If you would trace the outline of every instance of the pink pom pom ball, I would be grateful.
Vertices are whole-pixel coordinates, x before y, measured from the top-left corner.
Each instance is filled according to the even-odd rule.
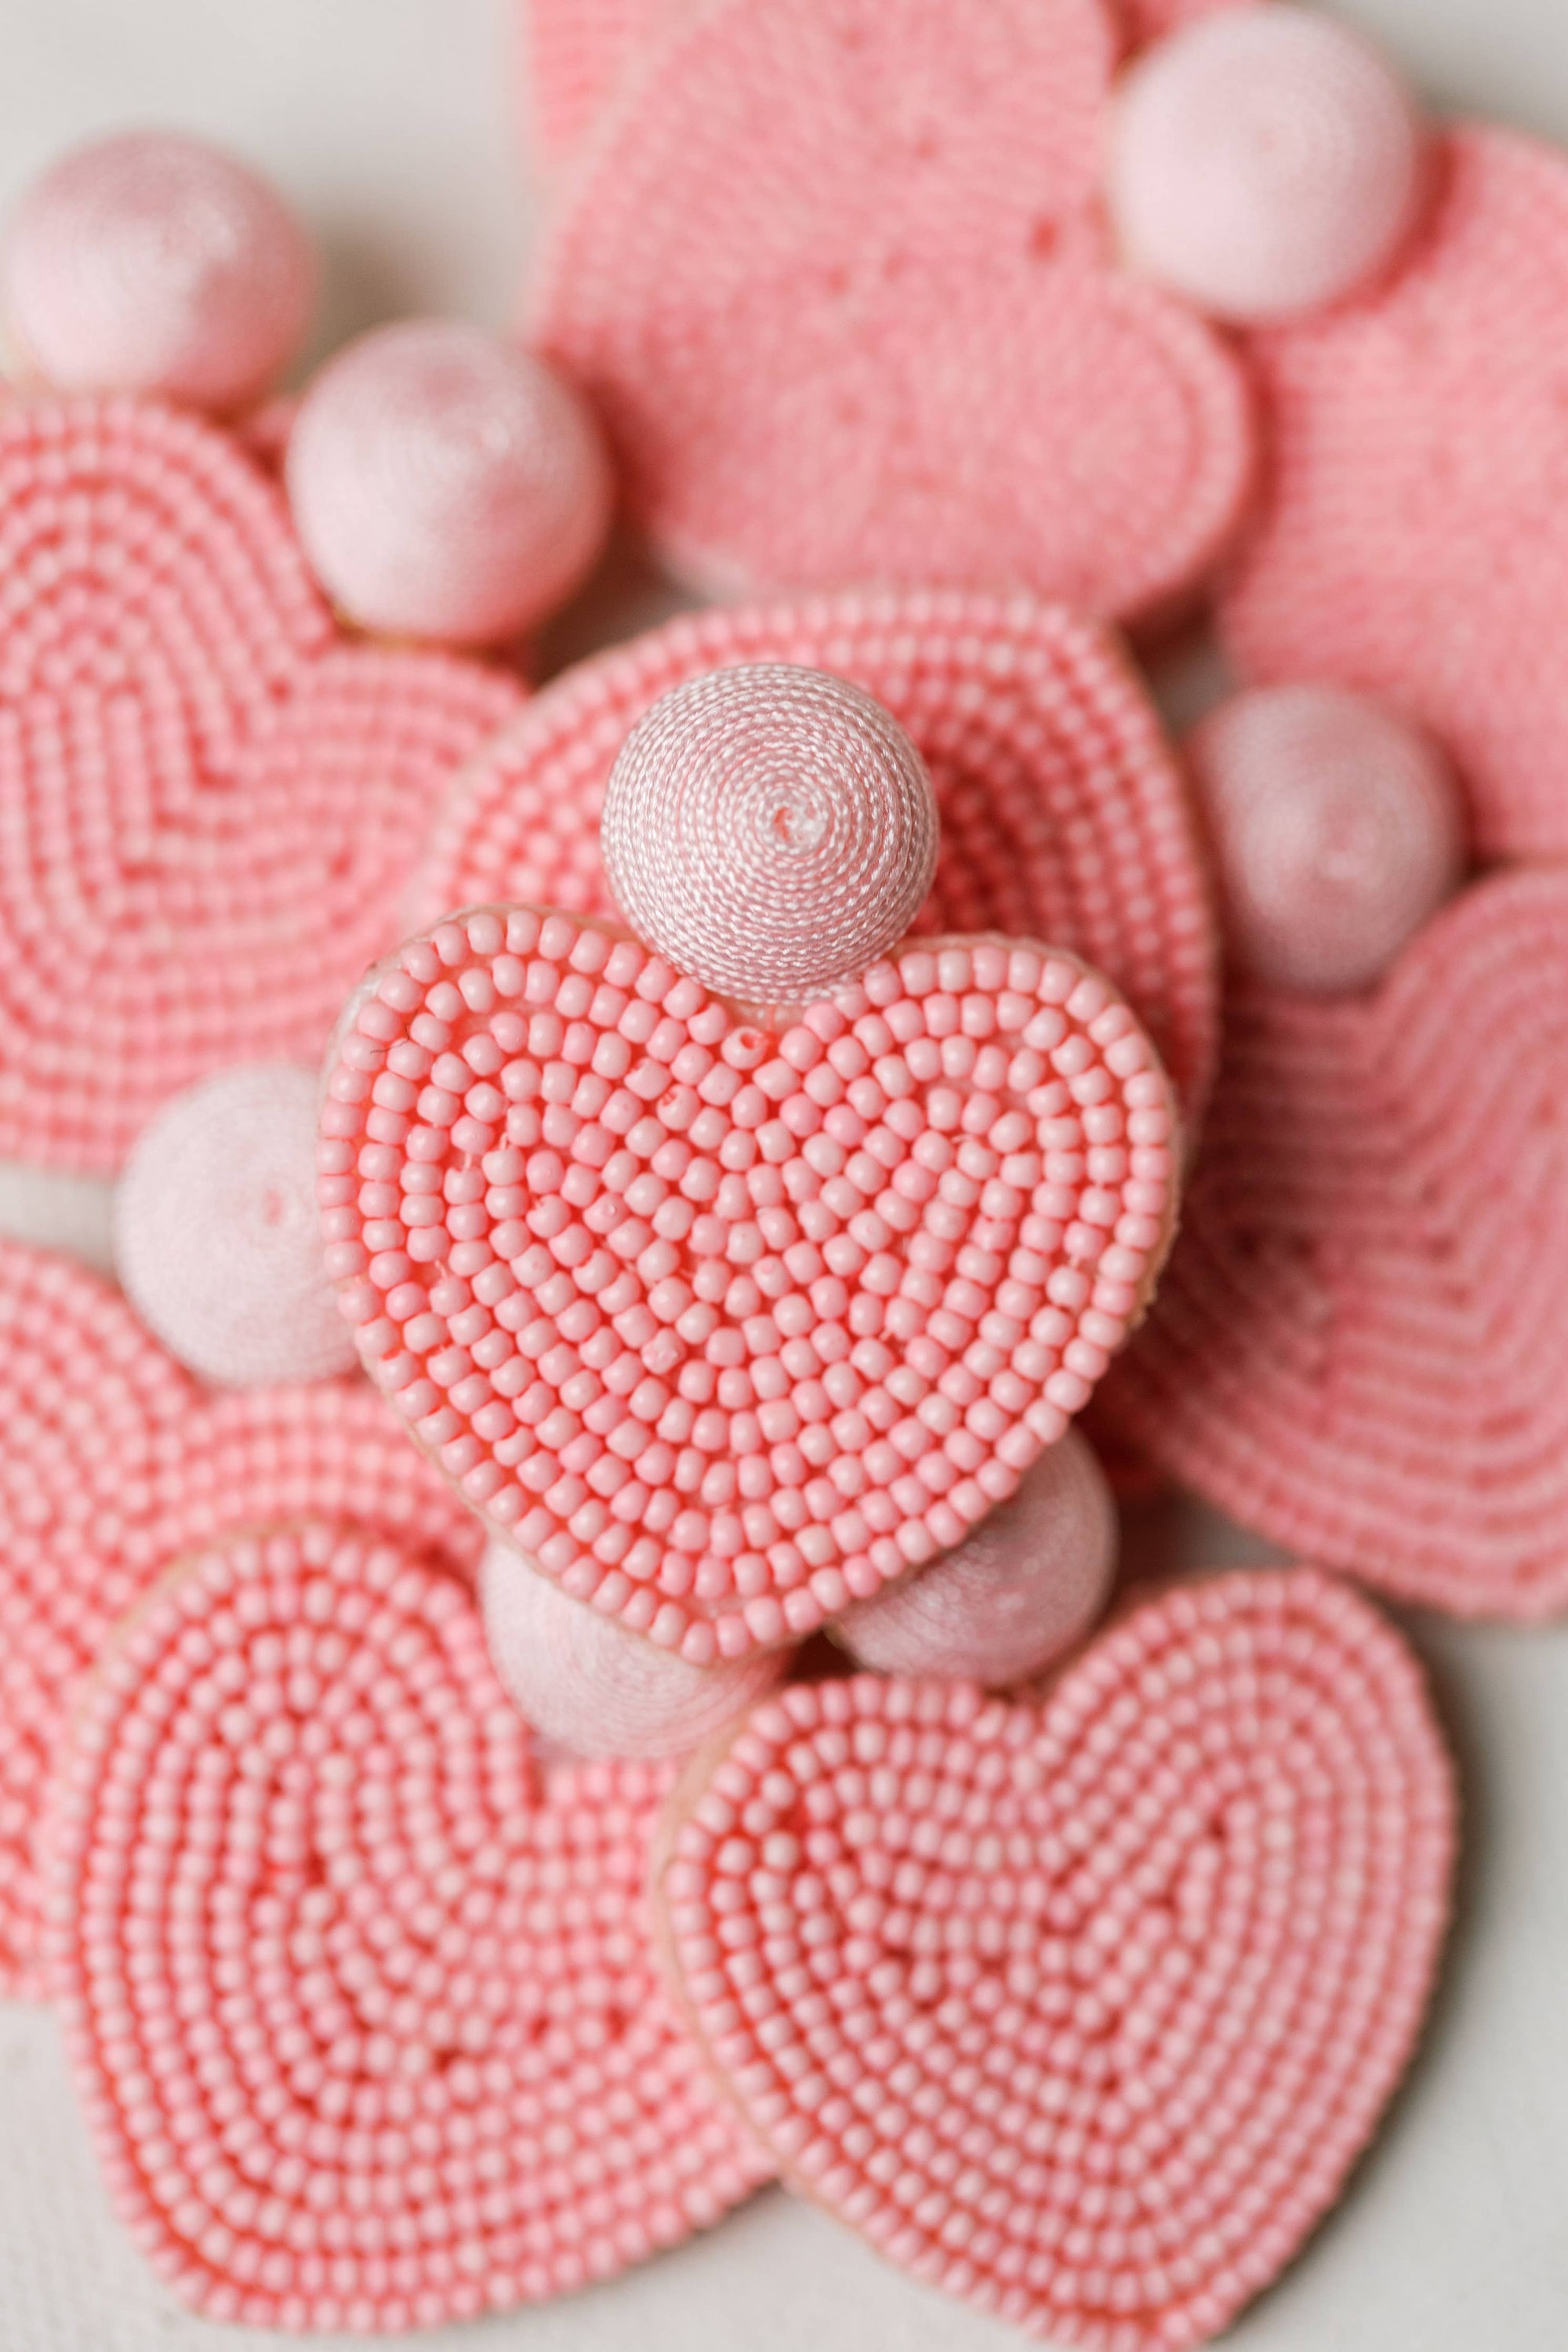
[[[629,735],[607,782],[602,824],[602,851],[612,891],[632,929],[681,971],[748,1005],[787,1005],[819,995],[863,971],[902,939],[931,888],[940,833],[934,793],[921,757],[891,714],[861,688],[825,673],[778,663],[720,669],[679,687],[657,702]]]
[[[883,1674],[973,1679],[997,1688],[1026,1682],[1082,1639],[1103,1612],[1114,1580],[1118,1553],[1118,1524],[1113,1496],[1091,1447],[1071,1429],[1029,1471],[1013,1499],[991,1514],[965,1542],[936,1562],[843,1614],[835,1631],[858,1664]]]
[[[565,601],[592,569],[607,534],[614,499],[609,463],[595,420],[577,394],[539,360],[466,323],[416,319],[375,330],[345,347],[309,385],[289,434],[284,478],[306,556],[343,614],[374,634],[458,645],[498,644],[532,626]]]
[[[700,1667],[659,1648],[567,1594],[510,1545],[493,1539],[486,1550],[481,1573],[482,1606],[492,1662],[502,1683],[534,1729],[560,1748],[579,1758],[658,1759],[684,1753],[709,1738],[778,1683],[788,1654],[754,1654],[743,1660]]]
[[[351,1370],[356,1355],[326,1274],[314,1192],[318,1080],[310,1070],[287,1066],[260,1066],[225,1072],[175,1097],[151,1123],[135,1145],[116,1189],[113,1213],[114,1255],[121,1285],[150,1328],[187,1369],[217,1384],[237,1388],[310,1381]]]
[[[1465,865],[1464,823],[1458,788],[1445,760],[1428,740],[1375,702],[1340,689],[1312,684],[1245,691],[1220,709],[1189,738],[1187,751],[1220,877],[1227,943],[1237,965],[1268,985],[1305,992],[1337,992],[1362,988],[1376,979],[1458,886]]]
[[[172,132],[133,132],[99,140],[64,157],[33,184],[10,224],[0,268],[7,320],[25,370],[62,393],[123,391],[157,396],[219,414],[243,406],[262,394],[296,354],[309,326],[318,285],[314,251],[300,224],[268,184],[235,159],[196,139]]]
[[[1203,18],[1150,49],[1125,75],[1111,117],[1107,192],[1123,250],[1136,268],[1210,313],[1242,323],[1281,320],[1336,302],[1363,286],[1391,261],[1415,225],[1424,192],[1424,129],[1408,89],[1375,49],[1332,17],[1277,2]]]

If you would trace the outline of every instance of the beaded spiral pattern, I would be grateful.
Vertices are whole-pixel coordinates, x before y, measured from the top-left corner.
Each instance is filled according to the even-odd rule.
[[[614,898],[638,937],[707,987],[757,1005],[796,1003],[853,979],[901,941],[931,889],[940,822],[930,780],[915,748],[889,712],[861,688],[833,676],[776,664],[720,669],[674,690],[637,722],[617,759],[606,789],[601,829],[602,855]]]
[[[278,496],[221,430],[145,402],[80,400],[20,404],[0,410],[0,1154],[86,1173],[110,1174],[162,1102],[214,1069],[252,1060],[317,1060],[346,986],[397,935],[395,908],[439,797],[462,762],[519,708],[520,691],[499,675],[433,655],[380,653],[342,644],[300,558]]]
[[[1252,469],[1248,394],[1232,356],[1189,310],[1110,267],[1095,202],[1102,112],[1118,37],[1101,0],[994,0],[983,10],[954,10],[946,0],[731,0],[683,21],[629,80],[567,194],[544,257],[534,320],[542,344],[590,396],[610,436],[631,509],[681,573],[710,593],[909,581],[1029,588],[1121,620],[1163,619],[1212,568],[1237,523]]]
[[[1172,1475],[1254,1530],[1407,1599],[1462,1614],[1534,1619],[1568,1607],[1568,873],[1545,867],[1479,884],[1435,919],[1373,995],[1341,1002],[1242,992],[1230,1009],[1224,1066],[1175,1248],[1150,1322],[1099,1402]]]
[[[1146,1605],[1096,1643],[1037,1706],[985,1701],[968,1685],[868,1679],[795,1686],[757,1712],[694,1785],[657,1888],[676,1980],[709,2057],[790,2179],[913,2274],[1049,2340],[1114,2352],[1171,2352],[1208,2340],[1280,2271],[1339,2193],[1409,2060],[1447,1924],[1454,1826],[1451,1770],[1413,1656],[1350,1591],[1303,1570],[1231,1575]]]
[[[528,1731],[490,1671],[477,1611],[460,1586],[397,1549],[310,1522],[297,1529],[235,1538],[195,1558],[159,1589],[109,1653],[84,1704],[52,1822],[51,1911],[68,2044],[113,2200],[136,2241],[184,2302],[213,2316],[297,2328],[400,2329],[501,2309],[608,2277],[719,2216],[763,2174],[706,2082],[656,1976],[646,1913],[647,1851],[668,1772],[635,1764],[535,1775]]]
[[[1107,982],[1064,953],[1019,942],[959,940],[909,947],[778,1034],[749,1024],[637,943],[579,918],[518,908],[473,911],[414,940],[366,982],[345,1014],[329,1066],[319,1166],[328,1257],[370,1373],[470,1503],[571,1593],[700,1665],[797,1637],[963,1537],[1081,1410],[1143,1307],[1169,1242],[1178,1175],[1171,1089],[1143,1031]]]
[[[1271,454],[1261,512],[1222,604],[1222,627],[1235,661],[1253,679],[1329,678],[1383,696],[1427,729],[1456,760],[1471,800],[1479,850],[1488,858],[1561,856],[1568,846],[1568,703],[1561,690],[1561,621],[1568,598],[1568,354],[1552,325],[1568,304],[1568,160],[1512,133],[1470,128],[1444,143],[1435,209],[1408,261],[1383,289],[1321,318],[1253,341]]]
[[[416,924],[432,924],[452,908],[503,901],[554,906],[598,915],[614,913],[598,834],[606,778],[633,725],[659,697],[710,669],[736,663],[789,663],[830,671],[858,683],[893,713],[923,756],[936,793],[942,835],[933,891],[912,928],[921,933],[994,931],[1060,943],[1108,975],[1147,1026],[1192,1116],[1211,1078],[1218,1035],[1217,950],[1205,871],[1182,776],[1143,688],[1117,643],[1094,625],[1028,597],[908,590],[689,615],[583,663],[542,691],[471,766],[439,815],[412,908]]]
[[[74,1690],[119,1619],[173,1559],[237,1527],[316,1514],[395,1539],[467,1578],[476,1571],[482,1531],[364,1386],[331,1384],[205,1399],[107,1286],[65,1260],[0,1242],[0,1394],[8,1442],[0,1454],[0,1992],[36,1994],[40,1989],[36,1842],[43,1790],[66,1728]]]

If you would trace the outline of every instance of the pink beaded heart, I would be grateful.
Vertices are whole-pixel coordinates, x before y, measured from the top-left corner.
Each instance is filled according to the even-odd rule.
[[[507,2308],[613,2275],[714,2220],[765,2177],[765,2166],[714,2095],[657,1975],[647,1914],[647,1849],[669,1768],[616,1764],[536,1773],[527,1728],[493,1676],[476,1606],[459,1584],[401,1549],[309,1521],[288,1531],[232,1538],[180,1567],[122,1631],[84,1700],[51,1821],[51,1920],[68,2044],[114,2203],[141,2248],[184,2302],[213,2317],[297,2329],[397,2330]]]
[[[658,36],[689,0],[521,0],[527,118],[538,139],[546,165],[552,169],[563,163],[595,126],[643,45]]]
[[[943,0],[730,0],[685,14],[626,79],[556,217],[533,314],[542,345],[594,400],[617,454],[630,509],[678,569],[710,592],[909,582],[1027,587],[1109,616],[1166,619],[1212,568],[1230,535],[1250,481],[1251,437],[1247,392],[1230,353],[1190,311],[1111,267],[1097,205],[1102,116],[1121,37],[1102,0],[992,0],[981,10]]]
[[[117,1622],[172,1559],[234,1528],[299,1515],[321,1514],[398,1541],[465,1578],[476,1569],[482,1533],[448,1488],[410,1448],[387,1411],[357,1381],[205,1398],[106,1285],[68,1262],[0,1240],[0,1610],[6,1634],[0,1645],[0,1994],[41,1991],[36,1842],[43,1789],[68,1723],[74,1691]]]
[[[1154,1313],[1098,1403],[1158,1464],[1249,1528],[1409,1600],[1465,1614],[1537,1619],[1568,1606],[1568,871],[1546,867],[1479,884],[1435,919],[1371,996],[1345,1002],[1239,992],[1230,1009],[1224,1066],[1175,1248]]]
[[[1433,215],[1408,258],[1382,289],[1324,316],[1252,341],[1272,453],[1259,515],[1223,602],[1223,631],[1238,667],[1257,680],[1326,679],[1374,693],[1426,727],[1454,757],[1471,797],[1479,850],[1487,858],[1561,856],[1568,846],[1568,699],[1562,691],[1561,620],[1568,599],[1568,365],[1559,325],[1568,297],[1568,163],[1559,152],[1492,129],[1467,128],[1445,142]]]
[[[1117,641],[1098,625],[1027,596],[920,590],[837,595],[688,616],[582,663],[537,695],[473,764],[442,812],[414,898],[414,921],[431,925],[452,908],[507,901],[615,914],[598,845],[605,782],[627,735],[652,702],[705,671],[735,664],[784,662],[828,671],[861,686],[894,714],[922,752],[936,793],[942,831],[935,887],[914,928],[921,933],[986,931],[1050,940],[1083,957],[1124,992],[1163,1055],[1191,1118],[1211,1079],[1218,1036],[1218,954],[1205,864],[1184,777],[1142,686]]]
[[[1147,1038],[1107,982],[1062,952],[988,940],[909,946],[778,1033],[753,1026],[637,943],[581,918],[512,908],[458,916],[408,943],[353,1000],[330,1061],[320,1164],[328,1258],[370,1372],[471,1504],[569,1592],[700,1664],[796,1637],[963,1538],[1082,1407],[1147,1300],[1173,1220],[1176,1158],[1169,1087]]]
[[[793,1687],[763,1708],[685,1789],[657,1891],[675,1985],[713,2064],[791,2180],[912,2273],[1047,2340],[1109,2352],[1173,2352],[1208,2340],[1279,2273],[1342,2190],[1405,2069],[1424,2018],[1447,1922],[1455,1825],[1451,1769],[1413,1656],[1352,1593],[1312,1572],[1260,1570],[1169,1592],[1102,1637],[1037,1706],[984,1700],[968,1685],[868,1679]]]
[[[110,1174],[160,1104],[213,1069],[245,1062],[319,1058],[345,987],[397,934],[395,909],[438,799],[465,759],[519,707],[519,690],[497,673],[446,658],[345,645],[310,579],[276,492],[222,430],[146,402],[80,400],[15,404],[0,412],[0,920],[7,945],[0,977],[0,1153],[89,1173]]]

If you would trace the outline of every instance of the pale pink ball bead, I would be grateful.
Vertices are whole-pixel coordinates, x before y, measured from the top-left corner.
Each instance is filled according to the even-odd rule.
[[[595,422],[580,396],[537,358],[468,324],[436,319],[396,322],[359,337],[324,367],[304,394],[289,438],[284,479],[306,556],[343,614],[375,634],[458,645],[499,644],[538,623],[568,598],[594,566],[608,531],[614,498],[609,462]]]
[[[325,1269],[315,1191],[318,1078],[308,1068],[267,1065],[226,1071],[174,1097],[142,1132],[118,1182],[113,1203],[114,1257],[121,1285],[146,1324],[181,1362],[209,1381],[236,1388],[313,1381],[351,1370],[356,1354]]]
[[[107,136],[68,154],[36,180],[12,219],[0,264],[5,314],[25,370],[62,393],[122,391],[159,396],[217,414],[238,408],[260,395],[295,356],[308,329],[318,289],[315,253],[300,224],[271,185],[233,157],[184,134],[146,131]]]
[[[1457,782],[1438,750],[1413,727],[1366,698],[1334,688],[1305,684],[1250,689],[1221,707],[1187,740],[1186,751],[1219,874],[1227,949],[1238,968],[1273,987],[1324,993],[1353,991],[1373,982],[1458,885],[1465,865],[1465,822]]]
[[[1128,70],[1110,115],[1107,193],[1123,251],[1135,267],[1206,311],[1240,322],[1265,322],[1310,311],[1352,294],[1389,264],[1416,222],[1425,184],[1425,129],[1411,93],[1386,60],[1361,37],[1330,16],[1272,0],[1271,4],[1205,17],[1153,47]]]
[[[1110,1486],[1089,1444],[1071,1429],[1029,1471],[1013,1499],[992,1513],[957,1549],[871,1600],[858,1604],[837,1621],[836,1633],[858,1663],[882,1674],[971,1679],[1005,1688],[1027,1681],[1080,1641],[1102,1614],[1114,1580],[1119,1548],[1118,1519]]]
[[[685,1753],[718,1732],[778,1684],[787,1664],[787,1653],[753,1654],[744,1659],[700,1667],[655,1645],[564,1592],[511,1545],[492,1538],[481,1569],[481,1597],[489,1649],[499,1677],[531,1727],[560,1749],[579,1758],[659,1759]]]
[[[611,890],[632,929],[682,972],[749,1005],[789,1004],[807,1000],[861,972],[902,939],[931,887],[940,831],[933,789],[921,755],[892,715],[861,688],[827,673],[780,663],[720,668],[674,689],[652,707],[627,738],[606,785],[601,845]]]

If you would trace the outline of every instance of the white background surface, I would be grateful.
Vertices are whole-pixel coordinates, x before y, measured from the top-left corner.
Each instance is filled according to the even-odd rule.
[[[1464,1765],[1468,1815],[1462,1916],[1435,2022],[1412,2083],[1342,2210],[1228,2340],[1241,2352],[1538,2352],[1568,2344],[1568,1633],[1508,1633],[1415,1624]],[[517,49],[504,0],[0,0],[0,207],[65,142],[133,121],[183,124],[229,141],[273,173],[322,234],[331,276],[322,343],[396,310],[449,309],[500,324],[511,310],[531,225],[513,117]],[[829,2221],[772,2191],[705,2240],[613,2286],[562,2305],[421,2340],[473,2352],[998,2352],[1019,2338],[898,2277]],[[282,2339],[205,2326],[180,2315],[145,2278],[104,2213],[47,2020],[0,2009],[0,2352],[256,2352]],[[1568,0],[1345,0],[1342,13],[1387,37],[1434,100],[1568,140]],[[92,1188],[41,1187],[0,1171],[0,1224],[92,1250],[102,1223]],[[1155,1536],[1191,1553],[1206,1540],[1190,1527]]]

